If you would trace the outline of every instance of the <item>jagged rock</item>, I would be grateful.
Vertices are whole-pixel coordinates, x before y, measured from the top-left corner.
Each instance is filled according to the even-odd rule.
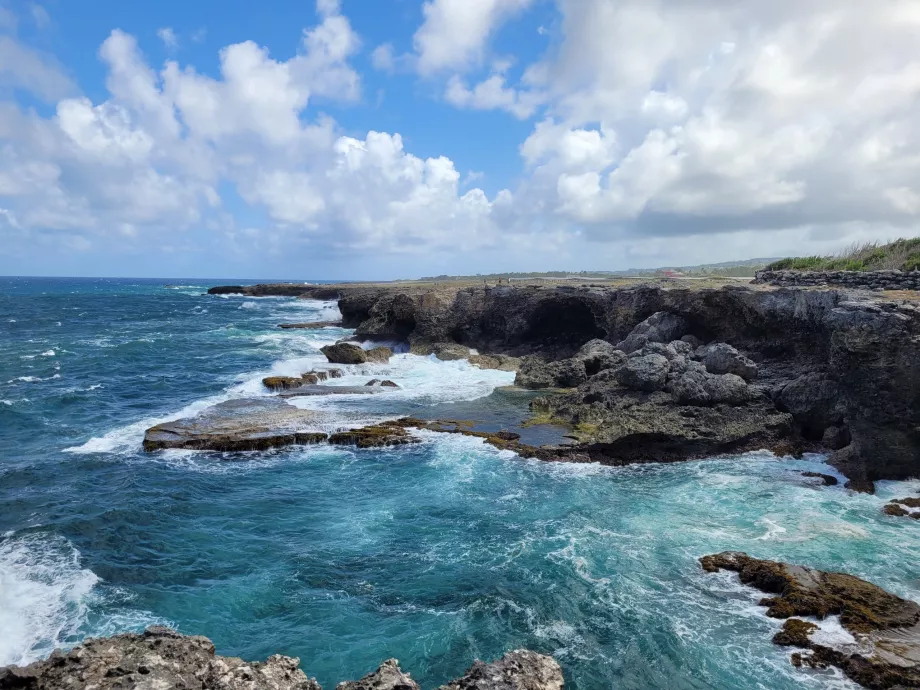
[[[851,439],[848,429],[844,426],[828,426],[822,434],[821,443],[825,448],[833,450],[839,450],[849,445]]]
[[[907,497],[909,498],[896,499],[892,500],[882,508],[884,513],[893,516],[905,516],[920,520],[920,503],[920,497]]]
[[[801,471],[801,476],[812,478],[817,478],[822,480],[823,485],[828,486],[833,486],[838,484],[838,480],[835,476],[809,471]]]
[[[24,668],[13,666],[0,669],[0,688],[21,688],[25,690],[104,690],[198,688],[213,690],[321,690],[320,685],[298,668],[299,659],[274,654],[264,662],[245,662],[239,658],[218,656],[210,640],[201,636],[184,636],[167,628],[155,626],[149,628],[142,634],[125,634],[85,641],[68,652],[54,651],[47,660],[36,662]]]
[[[451,342],[442,342],[440,343],[414,343],[410,349],[410,353],[422,356],[433,354],[439,359],[445,361],[450,361],[462,359],[467,359],[470,355],[470,349],[462,345]]]
[[[516,650],[506,654],[499,660],[489,663],[477,661],[468,669],[464,676],[443,686],[437,690],[563,690],[564,680],[560,666],[552,657],[544,656],[528,650]]]
[[[407,424],[400,420],[385,422],[356,429],[347,430],[334,433],[329,436],[329,442],[338,445],[354,445],[360,448],[369,448],[404,445],[418,443],[419,439],[407,432]]]
[[[267,388],[274,391],[291,389],[300,387],[306,384],[304,379],[300,377],[282,376],[270,376],[262,379],[262,384]]]
[[[332,363],[343,364],[362,364],[368,362],[368,352],[355,343],[340,342],[335,344],[322,347],[321,352],[326,356],[328,361]]]
[[[681,337],[679,340],[686,343],[690,346],[691,350],[696,350],[703,344],[701,340],[695,336],[689,334]]]
[[[896,596],[870,583],[848,574],[822,571],[807,567],[753,558],[741,552],[725,552],[700,558],[700,563],[706,572],[716,572],[721,569],[738,572],[741,582],[770,595],[759,602],[770,617],[788,619],[794,616],[816,616],[819,620],[818,626],[799,620],[788,620],[773,642],[808,649],[810,654],[798,653],[791,659],[796,666],[806,665],[818,668],[836,666],[855,682],[870,688],[920,687],[920,604]],[[829,646],[814,641],[810,635],[821,626],[820,620],[830,615],[839,615],[840,624],[857,639],[855,644],[842,642]]]
[[[638,324],[624,340],[617,344],[616,348],[625,352],[630,353],[640,349],[651,342],[667,343],[680,338],[684,335],[687,329],[687,323],[683,317],[669,312],[659,311]]]
[[[711,374],[733,374],[747,380],[752,380],[757,377],[758,371],[757,365],[748,358],[740,353],[733,347],[725,343],[715,343],[704,347],[698,352],[697,357]]]
[[[305,426],[314,425],[322,416],[318,412],[298,409],[275,397],[249,399],[230,400],[205,409],[196,416],[159,424],[146,430],[143,445],[145,451],[174,448],[179,449],[229,451],[260,450],[287,445],[317,443],[326,439],[325,433],[304,430]]]
[[[628,358],[623,366],[618,368],[616,372],[617,381],[622,385],[632,390],[651,392],[663,389],[665,384],[670,367],[668,361],[664,356],[657,354],[648,354],[641,356]]]
[[[374,363],[388,363],[394,352],[388,347],[382,346],[377,346],[366,351],[366,361]]]
[[[826,430],[833,426],[839,426],[842,419],[841,392],[837,384],[821,373],[806,373],[783,387],[778,396],[777,402],[780,408],[790,412],[801,425],[807,436],[816,439],[821,439]],[[843,437],[827,439],[836,444],[842,442]],[[844,443],[838,447],[842,447],[848,444]]]
[[[724,404],[733,405],[740,405],[751,399],[752,395],[746,382],[740,377],[733,374],[714,375],[695,367],[689,366],[685,369],[677,369],[678,373],[669,380],[667,388],[679,404],[700,406]]]
[[[491,355],[484,355],[478,354],[469,356],[469,362],[474,365],[482,369],[491,369],[503,371],[516,372],[520,369],[521,361],[519,358],[501,354]]]
[[[399,386],[394,382],[390,380],[372,379],[366,383],[365,386],[377,386],[384,387],[399,388]]]
[[[356,681],[346,681],[336,684],[336,690],[419,690],[419,685],[400,669],[398,660],[392,658],[385,661],[373,672]]]
[[[611,369],[619,366],[625,362],[625,353],[617,349],[609,342],[599,339],[593,339],[581,347],[573,357],[583,362],[587,375],[592,376],[603,370]]]
[[[552,388],[556,387],[561,388],[574,387],[585,381],[587,377],[584,363],[577,359],[569,359],[550,362],[546,362],[536,356],[529,356],[523,358],[515,379],[515,384],[524,388],[535,389]]]

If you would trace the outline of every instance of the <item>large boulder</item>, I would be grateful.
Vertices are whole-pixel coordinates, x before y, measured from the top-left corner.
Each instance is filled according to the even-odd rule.
[[[322,347],[321,351],[327,358],[330,363],[343,364],[362,364],[368,362],[368,353],[361,347],[353,343],[345,342],[340,342],[335,344]]]
[[[697,353],[698,358],[711,374],[734,374],[748,380],[752,380],[757,377],[758,369],[756,364],[733,347],[725,343],[714,343],[700,349]]]
[[[388,363],[394,352],[388,347],[382,346],[377,346],[366,351],[365,355],[368,362],[377,363]]]
[[[625,354],[609,342],[599,339],[593,339],[581,347],[573,357],[583,362],[588,376],[592,376],[603,370],[615,368],[625,362]]]
[[[546,362],[536,356],[529,356],[523,358],[515,379],[515,385],[530,389],[561,388],[575,387],[587,380],[587,375],[584,363],[574,358],[550,362]]]
[[[564,680],[560,666],[553,658],[527,650],[516,650],[506,654],[499,660],[489,663],[477,661],[470,667],[462,677],[443,686],[437,690],[563,690]]]
[[[636,357],[631,357],[627,359],[624,365],[616,370],[616,378],[621,385],[632,390],[651,392],[660,390],[664,388],[670,367],[667,359],[663,355],[653,353]]]
[[[686,320],[680,316],[669,312],[659,311],[638,324],[624,340],[617,344],[616,348],[628,353],[638,350],[651,342],[667,343],[681,338],[686,332],[688,328]]]

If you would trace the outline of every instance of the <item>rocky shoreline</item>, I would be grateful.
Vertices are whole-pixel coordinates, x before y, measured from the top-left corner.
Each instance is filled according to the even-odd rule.
[[[543,449],[539,455],[554,459],[591,460],[609,464],[681,460],[765,448],[784,455],[812,450],[830,453],[830,462],[849,478],[848,488],[872,492],[874,480],[920,476],[920,399],[913,393],[920,385],[920,306],[914,301],[855,290],[728,286],[717,289],[663,288],[659,286],[550,286],[302,285],[273,285],[212,288],[213,294],[284,295],[318,299],[338,299],[343,327],[354,328],[356,341],[400,340],[409,344],[412,352],[448,358],[465,357],[478,366],[520,370],[516,383],[522,387],[555,389],[532,403],[534,416],[570,426],[579,444],[561,449]]]
[[[0,668],[0,689],[45,690],[117,690],[130,688],[140,690],[322,690],[321,685],[301,671],[299,659],[275,654],[264,662],[246,662],[238,658],[217,656],[213,643],[206,637],[183,635],[166,627],[154,626],[139,634],[124,634],[106,638],[90,639],[66,652],[57,650],[46,659],[24,667],[12,666]],[[564,683],[560,666],[552,658],[526,650],[515,650],[490,663],[477,661],[459,678],[442,686],[437,690],[562,690]],[[418,684],[400,668],[397,659],[387,659],[375,670],[359,680],[338,682],[335,690],[419,690]]]

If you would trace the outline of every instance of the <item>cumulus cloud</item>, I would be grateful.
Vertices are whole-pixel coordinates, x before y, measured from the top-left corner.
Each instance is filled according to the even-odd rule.
[[[161,40],[166,48],[171,50],[178,47],[178,39],[173,29],[169,27],[164,27],[157,30],[157,35]]]
[[[60,98],[74,93],[78,90],[64,70],[53,57],[43,54],[24,45],[11,36],[0,35],[0,85],[21,89],[29,92],[47,102],[53,102]]]
[[[448,81],[444,96],[445,100],[456,107],[481,110],[502,109],[521,119],[527,119],[533,114],[542,101],[542,95],[532,91],[520,91],[506,86],[505,77],[500,74],[494,74],[470,89],[465,84],[461,77],[455,75]]]

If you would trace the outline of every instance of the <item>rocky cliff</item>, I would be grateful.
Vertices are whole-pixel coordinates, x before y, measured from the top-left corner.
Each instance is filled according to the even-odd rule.
[[[655,313],[679,318],[682,328],[669,334],[698,346],[710,344],[730,344],[757,365],[758,375],[736,400],[693,394],[695,383],[724,390],[729,379],[676,382],[676,378],[699,364],[670,363],[657,388],[624,385],[623,375],[585,369],[581,377],[559,379],[561,386],[578,388],[545,408],[582,426],[582,442],[608,443],[609,453],[623,453],[634,443],[647,444],[651,460],[662,446],[661,428],[617,437],[611,446],[603,430],[636,404],[629,397],[685,420],[695,416],[702,421],[691,429],[691,443],[684,457],[749,448],[763,442],[766,447],[831,449],[833,463],[851,479],[853,488],[869,488],[871,480],[920,476],[920,310],[914,302],[860,291],[727,286],[720,289],[681,289],[642,285],[624,288],[596,287],[431,287],[394,285],[377,287],[343,285],[336,288],[345,326],[355,328],[358,339],[405,339],[419,352],[434,343],[457,343],[487,353],[529,355],[543,362],[566,362],[591,340],[616,344],[645,337],[632,331]],[[738,433],[721,444],[705,441],[720,419],[738,419]],[[316,287],[312,294],[295,285],[299,296],[328,296],[333,286]],[[670,460],[682,455],[666,437]],[[790,416],[794,426],[787,434],[781,414]],[[663,355],[667,354],[640,350],[639,356]],[[632,357],[638,348],[622,345]],[[694,353],[688,358],[698,360],[706,353]],[[652,356],[649,366],[663,366]],[[608,416],[595,414],[603,406]]]
[[[245,662],[239,658],[218,656],[210,640],[200,636],[185,636],[165,627],[153,627],[141,634],[123,634],[108,638],[90,639],[68,651],[54,651],[48,659],[24,667],[12,666],[0,668],[0,689],[45,690],[146,690],[175,689],[198,690],[322,690],[321,686],[299,668],[300,659],[273,654],[266,662]],[[463,676],[443,686],[438,690],[561,690],[564,685],[560,667],[554,659],[526,650],[516,650],[491,663],[475,662]],[[359,680],[340,682],[336,690],[419,690],[418,684],[400,668],[397,659],[388,659],[376,670]]]

